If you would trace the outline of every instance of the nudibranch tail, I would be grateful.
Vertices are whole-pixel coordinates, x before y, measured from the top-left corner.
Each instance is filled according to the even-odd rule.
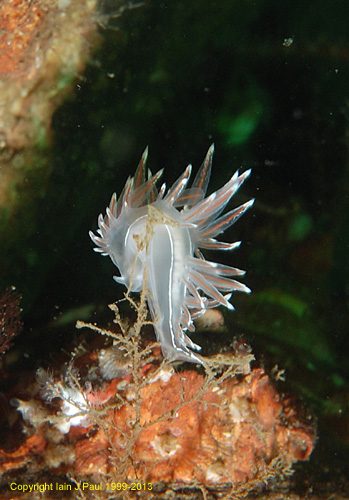
[[[230,300],[233,291],[249,293],[250,289],[235,279],[245,273],[240,269],[206,260],[200,249],[233,250],[239,246],[241,242],[229,243],[214,239],[238,220],[253,205],[254,199],[222,215],[231,198],[250,174],[250,169],[239,176],[238,170],[223,187],[205,198],[211,172],[214,148],[212,144],[191,186],[187,188],[192,168],[190,164],[165,195],[166,184],[157,191],[156,184],[162,174],[162,169],[154,175],[145,171],[148,149],[144,151],[134,177],[129,177],[118,200],[114,192],[105,216],[99,215],[97,235],[90,232],[90,236],[96,247],[96,251],[109,256],[120,272],[120,276],[113,279],[123,284],[131,291],[140,291],[143,286],[143,277],[146,276],[146,296],[157,337],[160,342],[164,356],[173,361],[181,360],[202,363],[202,359],[193,351],[201,349],[185,334],[196,330],[193,321],[208,309],[222,305],[233,310]]]

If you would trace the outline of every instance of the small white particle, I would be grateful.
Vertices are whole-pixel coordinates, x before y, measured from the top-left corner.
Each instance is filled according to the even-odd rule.
[[[285,38],[283,42],[283,46],[286,47],[290,47],[292,44],[294,40],[294,38],[292,37],[288,37],[290,38]]]

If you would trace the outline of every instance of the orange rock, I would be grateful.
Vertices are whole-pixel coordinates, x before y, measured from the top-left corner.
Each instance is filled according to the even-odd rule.
[[[21,243],[36,232],[38,200],[42,199],[47,187],[47,182],[52,170],[52,159],[49,151],[52,137],[51,125],[53,114],[68,95],[73,91],[75,80],[84,69],[94,46],[98,44],[96,0],[70,0],[65,2],[53,0],[0,0],[0,206],[0,211],[7,214],[0,227],[0,238],[3,243],[0,249],[0,259],[5,275],[1,277],[7,282],[16,281],[13,269],[12,260],[19,262],[24,256]],[[17,252],[14,256],[14,247]]]
[[[40,8],[39,0],[35,0],[24,2],[21,0],[4,0],[1,6],[0,21],[0,75],[16,72],[24,68],[24,63],[25,59],[31,60],[34,49],[32,45],[35,43],[35,37],[39,30],[41,22],[44,16],[44,12]],[[32,51],[30,55],[30,48]]]
[[[30,456],[43,454],[42,453],[46,447],[47,441],[41,433],[37,433],[27,438],[23,445],[20,446],[16,451],[8,453],[0,449],[0,472],[3,472],[19,468],[27,464]]]
[[[111,410],[105,417],[108,437],[100,430],[95,438],[76,444],[76,469],[79,474],[88,474],[100,470],[111,473],[113,468],[113,454],[123,456],[128,442],[137,435],[132,448],[127,451],[132,457],[133,466],[126,468],[129,481],[139,476],[139,469],[145,475],[144,480],[155,482],[174,482],[191,484],[195,481],[208,485],[239,482],[253,479],[258,470],[268,465],[274,457],[280,456],[285,466],[291,465],[294,461],[309,458],[313,445],[313,431],[299,428],[289,429],[282,419],[282,404],[268,377],[262,369],[257,369],[240,381],[235,378],[228,378],[221,384],[203,391],[205,378],[194,370],[172,375],[169,381],[157,380],[148,384],[140,390],[139,426],[134,427],[136,420],[136,410],[134,405],[125,404],[118,410]],[[110,447],[114,451],[108,456],[107,452]]]
[[[70,385],[70,391],[64,390],[70,398],[69,412],[64,415],[64,403],[60,409],[48,398],[49,405],[40,398],[41,391],[29,405],[47,405],[42,424],[35,419],[36,432],[14,453],[1,453],[2,471],[15,469],[38,459],[52,472],[52,463],[59,463],[60,471],[81,477],[102,475],[119,482],[136,480],[173,485],[191,486],[197,484],[216,490],[238,484],[246,488],[280,474],[295,462],[309,458],[315,439],[313,428],[301,420],[289,399],[282,400],[263,369],[254,369],[249,374],[236,376],[223,375],[210,378],[192,369],[177,373],[171,365],[160,366],[156,356],[152,363],[144,362],[137,372],[102,383],[99,389],[84,391],[85,385]],[[81,412],[88,412],[88,428],[72,423],[77,415],[71,406],[82,401]],[[70,462],[52,461],[52,451],[57,446],[66,447]],[[64,387],[50,375],[46,380],[55,388]],[[63,419],[72,421],[64,435],[60,429],[65,427]],[[81,398],[75,395],[82,391]]]

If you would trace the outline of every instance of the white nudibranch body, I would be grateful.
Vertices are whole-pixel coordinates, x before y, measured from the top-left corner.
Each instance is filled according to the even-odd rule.
[[[145,278],[147,301],[154,324],[155,332],[164,356],[171,361],[181,360],[202,363],[201,358],[192,351],[201,349],[193,343],[185,332],[195,330],[193,320],[203,314],[207,309],[223,305],[233,310],[229,300],[233,291],[250,292],[249,288],[237,281],[235,277],[244,275],[244,271],[225,265],[206,260],[199,249],[232,250],[239,246],[241,242],[229,243],[218,241],[214,238],[226,230],[254,203],[253,199],[221,216],[230,199],[249,175],[249,170],[240,175],[237,171],[222,188],[205,198],[206,190],[209,182],[214,148],[212,144],[190,188],[186,188],[192,171],[190,164],[166,194],[165,183],[157,192],[156,183],[162,174],[162,170],[153,176],[149,170],[145,179],[146,148],[134,177],[129,177],[119,199],[113,194],[105,216],[99,215],[97,236],[90,231],[91,240],[98,246],[94,250],[110,257],[121,274],[113,279],[127,287],[129,291],[140,292]]]

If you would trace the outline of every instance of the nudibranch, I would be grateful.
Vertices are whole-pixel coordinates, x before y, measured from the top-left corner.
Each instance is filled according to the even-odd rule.
[[[222,215],[223,211],[233,195],[250,174],[250,169],[239,176],[238,170],[223,187],[205,198],[210,177],[214,148],[212,144],[190,188],[186,188],[193,168],[189,165],[167,193],[165,183],[157,191],[156,184],[162,173],[162,169],[154,175],[149,171],[145,175],[145,167],[148,150],[144,152],[134,177],[129,177],[119,198],[113,194],[105,216],[99,214],[97,236],[90,231],[90,237],[97,246],[94,250],[110,257],[112,261],[119,270],[121,276],[114,276],[115,281],[124,285],[132,292],[140,292],[145,281],[146,297],[157,339],[160,343],[164,357],[172,361],[186,361],[202,363],[201,357],[194,352],[202,349],[192,341],[185,332],[193,332],[195,328],[193,321],[208,309],[222,305],[233,310],[229,300],[233,291],[250,292],[249,288],[234,278],[246,274],[240,269],[206,260],[200,249],[233,250],[242,242],[228,243],[214,239],[230,226],[253,204],[252,200]]]

